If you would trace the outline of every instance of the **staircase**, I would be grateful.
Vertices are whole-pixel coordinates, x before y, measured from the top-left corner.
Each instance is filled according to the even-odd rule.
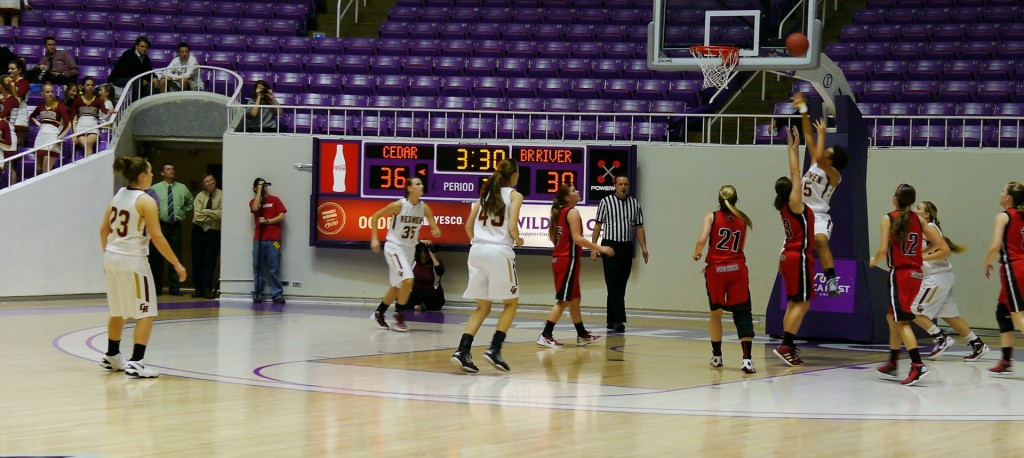
[[[389,11],[396,4],[395,0],[366,0],[366,6],[361,5],[364,0],[355,0],[360,2],[359,11],[359,23],[354,22],[354,3],[342,20],[340,37],[355,37],[378,38],[380,23],[387,21]],[[319,30],[329,36],[333,36],[336,30],[337,6],[337,0],[327,0],[327,12],[317,14],[317,22]],[[349,0],[342,0],[341,7],[343,10]]]

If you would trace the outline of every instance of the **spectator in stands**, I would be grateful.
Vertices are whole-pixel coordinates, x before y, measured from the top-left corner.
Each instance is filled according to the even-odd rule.
[[[416,246],[416,253],[413,268],[414,281],[410,297],[407,305],[417,310],[428,310],[433,311],[440,310],[446,301],[443,288],[440,282],[445,270],[442,262],[437,255],[438,247],[429,240],[422,240]]]
[[[29,117],[39,130],[35,140],[35,148],[49,146],[36,152],[36,164],[37,174],[50,171],[61,156],[61,143],[57,140],[66,135],[71,126],[71,119],[64,104],[55,97],[53,84],[47,83],[42,87],[43,102],[33,111]]]
[[[63,102],[66,107],[71,107],[75,100],[79,98],[80,94],[80,88],[76,83],[71,83],[64,86],[64,95]]]
[[[13,122],[18,139],[17,144],[18,147],[24,147],[28,132],[29,124],[28,120],[30,111],[28,109],[27,97],[31,86],[28,80],[23,77],[26,70],[26,63],[24,59],[20,58],[16,58],[8,64],[8,73],[11,79],[9,89],[11,94],[19,101],[19,107],[12,112],[9,119]]]
[[[113,86],[108,83],[99,86],[98,91],[98,95],[103,104],[104,110],[103,114],[101,117],[101,122],[105,123],[113,120],[116,114],[114,107],[114,104],[116,100],[114,95],[115,91]]]
[[[147,53],[151,42],[145,37],[141,36],[135,40],[134,47],[125,51],[119,58],[109,76],[108,81],[123,91],[130,80],[139,75],[153,70],[152,63]],[[158,89],[154,87],[155,78],[150,77],[137,80],[131,89],[133,95],[136,99],[153,94]]]
[[[0,68],[6,69],[8,64],[18,58],[9,47],[5,46],[0,46]]]
[[[10,89],[10,76],[4,75],[0,79],[0,122],[6,122],[9,127],[11,137],[11,141],[3,151],[4,159],[9,158],[17,154],[17,138],[11,116],[12,111],[18,107],[19,103],[18,99],[11,94]],[[7,184],[13,184],[18,182],[18,176],[16,171],[20,170],[22,161],[20,158],[10,162],[11,167],[9,173]]]
[[[56,84],[75,84],[79,75],[79,70],[76,62],[73,56],[68,52],[64,50],[57,50],[56,38],[49,36],[44,39],[45,50],[41,59],[38,65],[34,70],[38,69],[39,73],[38,82],[48,82]]]
[[[201,90],[200,73],[198,68],[199,64],[196,58],[190,54],[190,49],[187,43],[182,42],[178,46],[178,58],[172,60],[164,71],[160,82],[162,92],[182,90]]]
[[[3,152],[3,159],[9,158],[17,154],[17,149],[15,145],[16,140],[13,126],[4,115],[0,115],[0,148]],[[13,184],[17,182],[17,175],[12,161],[12,165],[7,180],[0,181],[0,188]],[[14,100],[7,91],[6,85],[0,84],[0,98],[4,102],[8,100]],[[4,161],[0,161],[0,180],[2,178],[8,162]],[[3,111],[10,112],[4,103]],[[9,77],[5,76],[1,79],[9,79]]]
[[[247,109],[242,126],[244,130],[239,130],[245,132],[279,132],[279,126],[278,119],[282,111],[268,83],[263,80],[259,80],[255,82],[254,98],[249,99],[248,103],[253,108]],[[264,106],[277,106],[274,108],[264,108]]]
[[[30,9],[32,8],[27,0],[0,0],[0,26],[5,25],[9,25],[14,27],[18,27],[20,23],[20,12],[22,8]]]
[[[195,290],[191,297],[200,298],[215,299],[214,275],[221,245],[221,223],[223,192],[217,188],[217,181],[213,174],[206,174],[201,178],[202,190],[195,196],[193,208],[194,213],[191,240],[193,271]]]
[[[94,93],[95,82],[93,78],[87,76],[83,82],[81,96],[75,98],[71,105],[71,114],[73,118],[74,132],[78,135],[74,139],[76,146],[81,144],[86,158],[94,152],[98,138],[98,132],[95,128],[99,125],[106,110],[102,101]]]

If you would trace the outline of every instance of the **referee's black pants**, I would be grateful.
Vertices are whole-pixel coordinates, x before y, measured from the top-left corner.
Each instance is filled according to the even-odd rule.
[[[625,302],[626,287],[631,271],[634,254],[634,242],[621,242],[605,240],[601,242],[602,246],[611,246],[616,254],[612,257],[602,256],[604,275],[608,293],[607,298],[607,324],[613,326],[627,322]]]

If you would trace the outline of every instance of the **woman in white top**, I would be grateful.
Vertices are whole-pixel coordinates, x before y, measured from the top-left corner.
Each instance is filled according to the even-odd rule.
[[[980,357],[990,351],[989,347],[974,333],[966,322],[959,317],[959,310],[953,295],[954,276],[949,258],[923,262],[922,267],[924,278],[918,295],[913,304],[913,310],[916,316],[914,322],[934,338],[935,343],[929,355],[929,359],[936,359],[955,343],[955,339],[949,336],[933,322],[940,317],[966,339],[972,350],[970,354],[962,359],[966,362],[977,361]],[[922,201],[916,207],[915,212],[942,234],[936,206],[932,202]],[[942,235],[953,254],[965,251],[964,247],[957,245]],[[930,248],[925,244],[925,253]]]
[[[129,377],[148,378],[158,377],[158,372],[145,364],[143,360],[157,312],[156,291],[148,259],[150,241],[174,268],[181,282],[186,280],[186,271],[174,253],[161,231],[156,201],[143,192],[151,186],[153,177],[151,164],[139,157],[122,157],[115,159],[113,168],[129,182],[128,187],[120,189],[105,210],[100,229],[101,243],[104,253],[104,274],[110,313],[108,324],[108,350],[99,363],[105,369],[123,371]],[[129,318],[136,319],[132,357],[126,362],[119,349],[125,321]]]
[[[89,156],[95,152],[98,135],[96,128],[100,125],[100,120],[104,115],[105,108],[102,100],[97,97],[94,92],[95,82],[93,78],[88,77],[83,80],[81,95],[75,99],[70,107],[70,114],[73,118],[72,123],[74,127],[76,145],[82,146],[85,156]]]
[[[389,204],[372,215],[370,221],[370,228],[376,228],[380,218],[391,215],[384,249],[386,261],[389,267],[389,287],[373,316],[379,327],[384,330],[392,329],[401,332],[408,331],[402,312],[407,306],[413,284],[413,264],[416,245],[419,241],[419,232],[425,220],[430,227],[432,236],[436,238],[441,237],[441,229],[437,226],[431,208],[420,199],[424,192],[423,180],[415,177],[408,180],[408,185],[405,189],[405,197]],[[397,302],[393,326],[389,327],[384,318],[387,309],[397,298]],[[381,251],[377,229],[371,229],[371,248],[376,254]]]
[[[475,373],[480,370],[472,363],[470,351],[474,337],[483,321],[488,315],[494,301],[502,301],[504,305],[490,348],[484,353],[484,358],[497,369],[506,372],[511,370],[500,354],[501,347],[517,310],[519,293],[518,277],[515,267],[513,247],[523,246],[523,240],[519,234],[518,222],[523,196],[515,190],[519,175],[517,164],[513,159],[505,159],[498,163],[497,169],[481,189],[481,198],[473,204],[465,227],[472,244],[468,258],[468,285],[463,297],[476,300],[477,306],[467,323],[458,348],[450,359],[455,366],[468,373]]]

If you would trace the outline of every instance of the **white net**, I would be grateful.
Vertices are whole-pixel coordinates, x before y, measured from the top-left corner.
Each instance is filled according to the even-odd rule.
[[[725,46],[694,46],[690,48],[691,54],[696,60],[704,75],[703,88],[725,88],[731,80],[736,66],[739,60],[739,52],[738,48]]]

